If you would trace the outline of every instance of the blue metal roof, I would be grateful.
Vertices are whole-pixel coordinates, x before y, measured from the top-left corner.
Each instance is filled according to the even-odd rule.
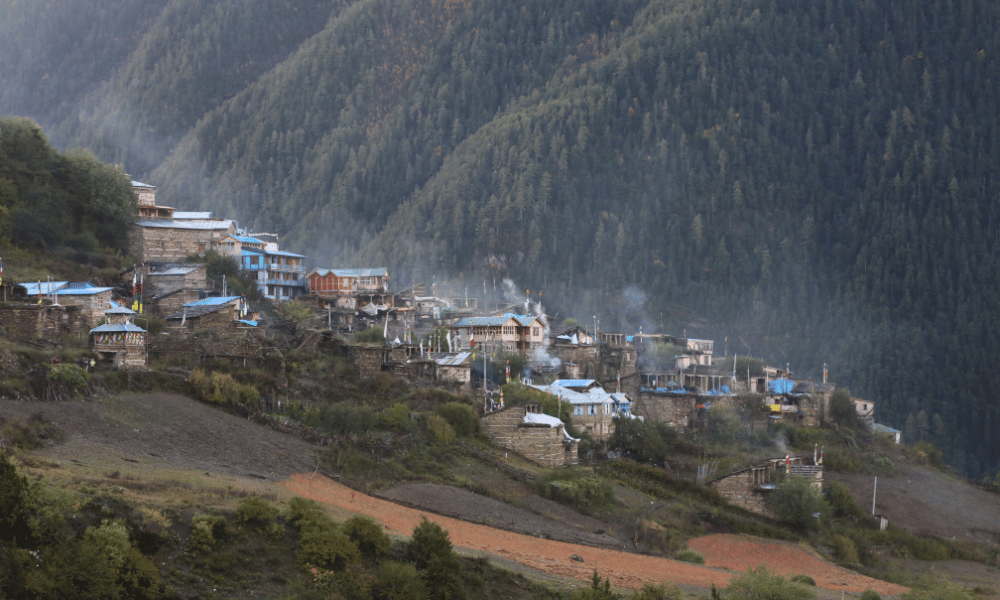
[[[240,296],[223,296],[218,297],[211,297],[188,303],[184,304],[183,307],[206,306],[212,306],[223,305],[241,298]]]
[[[469,317],[461,319],[452,325],[452,327],[501,326],[506,324],[511,321],[513,317],[506,316],[504,317]]]
[[[249,236],[237,235],[233,235],[232,238],[243,243],[249,243],[265,245],[265,242],[256,238]]]
[[[304,255],[278,250],[265,250],[267,255],[281,256],[301,258],[306,258],[306,256]]]
[[[146,330],[131,323],[125,323],[123,324],[107,324],[101,325],[90,330],[90,333],[121,333],[125,332],[130,333],[146,333]]]
[[[94,295],[112,290],[114,288],[108,287],[91,287],[87,288],[64,288],[56,291],[57,295],[61,296],[72,295],[76,295],[87,296]]]
[[[191,220],[151,219],[138,219],[135,224],[141,227],[200,230],[222,230],[229,229],[233,224],[233,220]]]
[[[33,282],[19,284],[26,289],[28,295],[49,294],[57,290],[59,290],[69,285],[69,282],[64,281],[56,282]]]

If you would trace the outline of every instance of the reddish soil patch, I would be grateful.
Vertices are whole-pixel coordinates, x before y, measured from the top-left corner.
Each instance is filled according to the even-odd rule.
[[[876,491],[873,476],[826,472],[827,481],[838,481],[848,486],[854,499],[866,513],[871,513],[873,489],[876,493],[875,512],[888,518],[890,522],[911,531],[951,539],[1000,544],[1000,495],[975,488],[948,475],[901,459],[896,459],[900,475],[892,477],[879,476]]]
[[[788,565],[801,565],[790,573],[811,575],[820,587],[859,593],[868,588],[888,595],[901,593],[905,588],[851,573],[825,563],[793,545],[758,543],[756,539],[731,536],[711,536],[692,541],[693,549],[704,538],[708,566],[699,566],[672,560],[538,538],[410,509],[394,503],[362,494],[323,477],[298,474],[282,483],[292,493],[343,509],[368,515],[380,521],[390,533],[408,536],[423,517],[436,522],[448,531],[453,544],[460,547],[499,556],[547,573],[588,581],[595,569],[619,588],[637,589],[648,583],[658,584],[664,582],[703,588],[726,586],[733,573],[713,567],[713,562],[722,560],[723,552],[739,552],[742,547],[746,556],[753,556],[755,560],[738,569],[764,564],[769,570],[785,573]],[[573,561],[573,554],[583,558],[585,562]]]
[[[694,539],[688,542],[688,547],[704,555],[706,566],[717,567],[740,572],[763,565],[769,570],[787,577],[804,574],[813,578],[817,586],[828,589],[859,592],[870,587],[881,594],[901,594],[908,588],[886,582],[874,580],[849,570],[833,566],[799,545],[789,542],[728,534],[717,534]]]

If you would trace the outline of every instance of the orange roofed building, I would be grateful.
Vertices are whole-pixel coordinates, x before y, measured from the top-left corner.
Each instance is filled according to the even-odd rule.
[[[344,269],[316,269],[312,270],[307,276],[310,294],[328,297],[387,292],[389,276],[386,268]]]

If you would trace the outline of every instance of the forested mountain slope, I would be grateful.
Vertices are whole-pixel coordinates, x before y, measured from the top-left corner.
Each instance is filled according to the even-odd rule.
[[[215,210],[260,230],[282,232],[285,244],[314,258],[317,266],[386,264],[400,285],[428,277],[513,277],[522,287],[543,291],[546,304],[583,318],[597,313],[609,327],[653,327],[729,341],[727,346],[816,377],[826,361],[835,381],[878,403],[879,420],[941,445],[952,464],[976,477],[998,472],[998,283],[1000,116],[1000,7],[985,0],[942,0],[920,3],[862,0],[561,1],[514,4],[490,0],[368,0],[309,6],[275,0],[131,0],[116,15],[95,15],[93,24],[66,30],[45,53],[24,57],[16,48],[38,40],[3,38],[0,111],[31,116],[61,145],[86,144],[103,159],[125,162],[129,172],[159,186],[163,204]],[[6,1],[4,10],[22,22],[56,27],[75,0],[29,3]],[[646,299],[641,314],[627,312],[636,297]]]

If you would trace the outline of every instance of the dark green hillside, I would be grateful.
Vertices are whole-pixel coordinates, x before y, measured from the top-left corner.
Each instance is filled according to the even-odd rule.
[[[996,368],[1000,234],[998,40],[1000,8],[985,0],[945,0],[905,5],[887,0],[837,0],[809,3],[779,0],[493,2],[368,0],[298,9],[272,0],[200,2],[127,3],[128,18],[108,18],[58,47],[87,49],[95,32],[136,25],[100,69],[101,87],[70,77],[94,68],[87,52],[19,58],[9,42],[0,56],[3,80],[23,85],[50,71],[69,92],[62,116],[48,93],[36,106],[13,91],[0,96],[0,111],[43,111],[58,146],[72,139],[158,186],[163,204],[215,210],[258,229],[283,233],[283,243],[314,258],[317,264],[385,264],[401,286],[422,278],[511,276],[521,287],[543,291],[548,307],[586,319],[597,313],[608,328],[654,328],[728,341],[729,350],[790,364],[797,376],[818,376],[825,361],[835,381],[878,403],[879,420],[941,445],[949,462],[975,477],[997,473],[1000,372]],[[60,23],[52,10],[32,11],[8,0],[20,22]]]

